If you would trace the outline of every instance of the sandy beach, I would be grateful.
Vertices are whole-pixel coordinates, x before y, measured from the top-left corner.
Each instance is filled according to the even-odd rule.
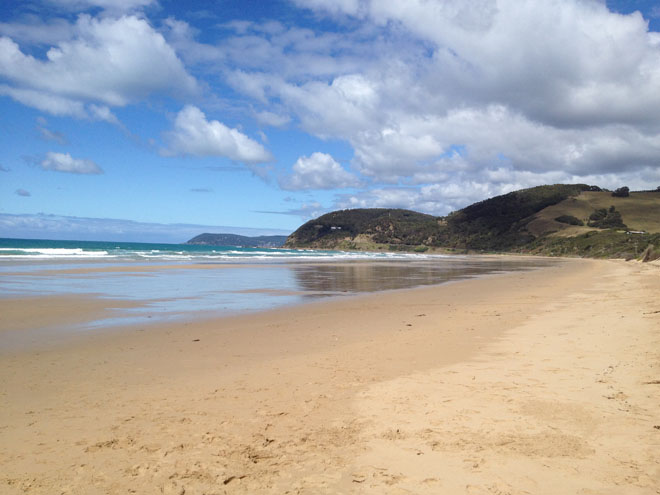
[[[75,335],[62,341],[0,352],[0,492],[10,494],[90,494],[357,493],[646,495],[660,493],[660,265],[634,262],[575,260],[538,270],[505,274],[429,287],[349,297],[241,316],[153,325],[137,325],[120,330]],[[64,325],[105,309],[99,302],[82,297],[40,298],[6,300],[0,339],[40,324],[45,315],[33,309],[43,307],[51,320],[61,318]]]

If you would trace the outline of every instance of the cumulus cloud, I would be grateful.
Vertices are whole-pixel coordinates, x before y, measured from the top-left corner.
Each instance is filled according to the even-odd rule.
[[[208,67],[215,72],[222,72],[226,82],[237,92],[258,100],[265,105],[270,104],[267,96],[270,85],[276,85],[283,81],[295,81],[299,83],[331,79],[342,74],[356,74],[371,69],[378,71],[383,54],[397,53],[403,56],[414,48],[409,40],[391,32],[386,37],[375,36],[370,26],[351,32],[323,31],[268,21],[262,24],[248,21],[233,21],[220,26],[227,34],[214,44],[202,43],[196,40],[198,32],[186,22],[170,18],[165,21],[164,33],[168,41],[188,64]],[[284,113],[271,107],[266,110],[278,114]]]
[[[90,160],[73,158],[70,154],[66,153],[48,152],[43,160],[39,164],[42,169],[46,170],[78,174],[102,174],[103,170],[94,162]]]
[[[312,29],[273,22],[236,21],[219,26],[222,35],[211,43],[198,41],[195,26],[174,18],[165,19],[157,32],[141,14],[119,16],[109,10],[112,3],[125,13],[150,7],[151,0],[50,0],[62,8],[104,10],[97,19],[83,14],[75,23],[23,18],[23,24],[0,24],[0,94],[51,114],[118,122],[111,109],[163,92],[193,94],[199,87],[183,65],[182,59],[198,72],[220,78],[231,95],[231,111],[243,111],[264,126],[298,128],[317,137],[349,144],[354,154],[349,169],[359,174],[362,182],[328,156],[324,166],[312,156],[300,158],[280,180],[281,187],[296,190],[363,186],[364,191],[337,196],[337,206],[401,206],[441,213],[491,195],[548,182],[585,182],[611,187],[645,187],[644,181],[657,182],[660,160],[660,33],[650,31],[641,14],[620,15],[608,10],[605,0],[408,0],[293,0],[294,4],[330,18]],[[207,118],[198,107],[187,106],[176,116],[173,129],[164,135],[167,154],[226,157],[245,164],[262,178],[272,177],[272,168],[258,165],[273,160],[268,150],[241,130]],[[51,45],[44,55],[23,43]]]
[[[546,3],[529,0],[475,0],[467,3],[461,0],[431,1],[414,0],[404,3],[391,1],[361,2],[363,16],[380,26],[392,23],[405,29],[413,36],[433,46],[432,56],[424,62],[422,78],[413,91],[428,91],[433,84],[437,90],[455,98],[457,103],[498,103],[510,106],[536,120],[553,125],[589,125],[607,122],[649,122],[644,107],[660,108],[660,96],[655,89],[660,81],[660,39],[658,33],[648,33],[646,23],[639,13],[624,16],[611,13],[603,3],[568,0]],[[348,14],[355,14],[355,7],[342,9]],[[316,8],[319,1],[309,0],[309,7]]]
[[[334,208],[361,208],[374,207],[411,209],[437,215],[444,215],[486,198],[504,194],[509,192],[542,184],[569,183],[585,183],[613,189],[626,185],[635,190],[654,189],[656,184],[660,184],[660,170],[656,168],[645,168],[634,172],[612,173],[597,173],[579,176],[559,171],[550,171],[538,173],[526,171],[516,171],[509,168],[492,168],[473,173],[456,174],[439,183],[422,185],[418,187],[403,186],[376,188],[349,194],[338,194],[334,204]]]
[[[356,177],[341,167],[339,163],[335,161],[331,155],[319,152],[316,152],[308,157],[304,156],[300,157],[292,167],[293,173],[280,179],[279,183],[281,188],[287,190],[333,189],[342,188],[355,187],[359,186],[360,182]]]
[[[257,32],[256,26],[246,25],[226,46],[242,46],[242,53],[256,53],[245,64],[235,59],[226,79],[233,88],[263,104],[265,113],[272,104],[288,110],[302,129],[324,139],[338,139],[349,143],[355,152],[351,166],[371,183],[362,194],[340,196],[336,205],[414,206],[430,212],[442,212],[494,194],[547,182],[589,182],[604,185],[629,182],[644,188],[643,180],[653,180],[660,164],[660,34],[651,31],[640,14],[621,15],[608,10],[605,2],[569,0],[543,3],[533,0],[412,0],[408,2],[361,0],[295,0],[296,4],[336,18],[343,15],[360,19],[359,28],[341,33],[349,45],[335,52],[326,72],[291,71],[291,62],[300,60],[302,51],[280,51],[277,37],[293,34],[285,31],[275,35]],[[314,48],[321,57],[327,53],[323,33],[314,33]],[[387,38],[397,40],[385,50],[375,50]]]
[[[165,134],[169,147],[162,152],[167,155],[185,155],[226,157],[238,162],[253,164],[268,162],[272,160],[272,155],[260,144],[234,128],[230,128],[216,120],[209,121],[200,109],[191,105],[187,105],[176,115],[173,130]]]
[[[198,88],[194,78],[188,74],[179,58],[160,33],[154,30],[145,19],[134,16],[125,16],[118,18],[93,18],[88,15],[80,15],[72,29],[74,34],[71,38],[60,41],[49,49],[43,59],[24,53],[16,42],[7,36],[0,37],[0,75],[11,83],[0,86],[0,93],[9,96],[22,103],[52,114],[95,118],[112,122],[116,120],[107,106],[121,106],[144,99],[150,94],[164,92],[182,95],[194,93]]]
[[[30,15],[24,15],[21,22],[4,22],[0,23],[0,34],[21,42],[51,45],[73,37],[74,35],[74,28],[66,19],[54,19],[44,20],[40,16]]]

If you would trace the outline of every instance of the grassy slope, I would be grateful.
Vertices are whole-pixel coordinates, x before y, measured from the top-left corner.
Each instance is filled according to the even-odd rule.
[[[476,203],[453,213],[447,217],[447,227],[439,239],[442,244],[449,247],[482,250],[497,250],[501,251],[518,250],[534,240],[534,235],[526,226],[542,210],[578,195],[590,187],[583,184],[568,185],[564,184],[555,184],[535,187],[512,192]]]
[[[582,192],[579,196],[567,199],[555,205],[550,206],[537,213],[527,227],[530,232],[537,237],[545,234],[549,234],[559,237],[570,237],[596,230],[588,227],[571,226],[554,221],[555,218],[561,215],[571,215],[584,221],[586,225],[589,216],[595,209],[614,207],[621,213],[623,221],[629,229],[656,233],[660,233],[660,192],[634,192],[627,198],[612,197],[610,192]]]

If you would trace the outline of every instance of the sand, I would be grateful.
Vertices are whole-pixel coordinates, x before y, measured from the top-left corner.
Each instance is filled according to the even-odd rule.
[[[0,493],[48,494],[164,493],[187,494],[255,493],[660,494],[660,265],[606,261],[575,261],[537,271],[493,276],[432,287],[340,299],[246,316],[80,334],[55,342],[48,340],[0,352]],[[27,329],[39,311],[16,311],[5,319],[19,318]],[[64,297],[56,303],[75,314],[77,303]],[[17,308],[39,307],[39,301],[14,301]],[[88,300],[79,311],[94,309]],[[0,329],[0,342],[10,334]]]

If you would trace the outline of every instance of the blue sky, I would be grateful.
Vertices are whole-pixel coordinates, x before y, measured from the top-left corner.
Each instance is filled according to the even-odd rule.
[[[0,236],[92,239],[184,241],[198,230],[254,234],[291,232],[307,219],[338,208],[399,207],[441,215],[487,197],[544,183],[583,182],[607,187],[656,188],[660,180],[660,5],[651,1],[542,0],[408,0],[273,0],[177,1],[156,0],[5,0],[0,11]]]

